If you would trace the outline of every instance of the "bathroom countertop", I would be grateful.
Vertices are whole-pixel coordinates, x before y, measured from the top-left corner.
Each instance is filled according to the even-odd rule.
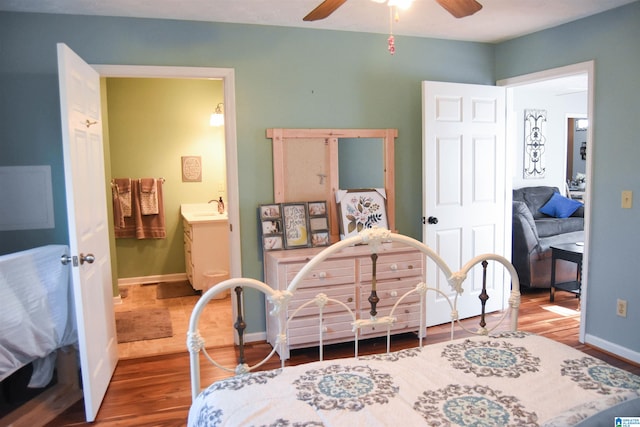
[[[217,212],[217,203],[196,203],[192,204],[181,204],[181,214],[184,220],[191,224],[215,222],[228,220],[228,215],[226,211],[222,213]]]

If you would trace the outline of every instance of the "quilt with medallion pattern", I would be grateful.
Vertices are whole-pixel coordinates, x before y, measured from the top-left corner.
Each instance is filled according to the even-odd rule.
[[[219,381],[205,389],[193,403],[189,415],[189,426],[278,426],[282,427],[355,426],[516,426],[521,427],[578,425],[599,413],[624,402],[640,399],[640,377],[606,363],[565,345],[540,336],[523,332],[509,332],[489,337],[471,337],[385,354],[311,363],[282,369],[246,374]]]

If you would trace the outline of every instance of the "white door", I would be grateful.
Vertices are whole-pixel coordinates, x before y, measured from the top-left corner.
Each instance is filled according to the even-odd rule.
[[[64,44],[57,44],[65,182],[68,215],[69,241],[73,265],[71,269],[79,343],[79,349],[86,417],[87,421],[94,421],[118,360],[113,301],[111,265],[109,247],[103,148],[100,103],[100,83],[98,73]]]
[[[422,85],[423,93],[423,210],[424,216],[423,241],[440,255],[453,271],[457,271],[471,258],[484,253],[495,253],[505,256],[505,237],[506,160],[505,149],[505,89],[500,87],[424,81]],[[459,299],[458,314],[461,319],[480,314],[481,308],[478,297],[482,289],[482,271],[476,267],[465,282],[465,291]],[[488,293],[487,312],[502,309],[505,295],[510,286],[501,267],[491,265],[487,275]],[[445,323],[450,320],[451,310],[442,297],[434,292],[428,292],[427,299],[430,325]],[[440,290],[450,296],[454,295],[444,275],[438,274],[435,265],[427,265],[427,284]]]

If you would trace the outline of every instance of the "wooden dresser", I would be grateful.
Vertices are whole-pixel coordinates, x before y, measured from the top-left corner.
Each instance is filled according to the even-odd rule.
[[[300,284],[286,314],[287,318],[301,304],[301,300],[307,300],[321,292],[346,304],[356,315],[358,319],[368,319],[370,308],[368,300],[371,291],[372,263],[369,246],[357,246],[347,248],[325,260],[316,268],[312,270]],[[401,244],[386,243],[382,245],[377,262],[377,293],[380,299],[377,309],[379,317],[388,315],[392,307],[400,296],[420,282],[425,280],[424,258],[419,251]],[[264,252],[265,282],[275,290],[285,290],[298,271],[322,248]],[[314,305],[309,305],[293,319],[288,330],[288,347],[284,357],[288,357],[288,349],[318,346],[318,308]],[[323,325],[325,343],[353,341],[352,318],[341,305],[333,303],[325,307]],[[419,296],[415,294],[404,300],[395,313],[397,321],[392,327],[393,333],[417,331],[419,327]],[[267,340],[272,345],[276,345],[277,320],[267,314]],[[369,327],[362,330],[360,334],[361,338],[369,338],[386,334],[386,328]],[[274,307],[267,301],[267,313]]]

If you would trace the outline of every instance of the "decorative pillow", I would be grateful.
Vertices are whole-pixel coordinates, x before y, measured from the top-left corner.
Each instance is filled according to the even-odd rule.
[[[572,215],[578,208],[582,206],[582,203],[565,197],[556,192],[555,191],[551,198],[538,210],[542,213],[557,218],[566,218]]]

